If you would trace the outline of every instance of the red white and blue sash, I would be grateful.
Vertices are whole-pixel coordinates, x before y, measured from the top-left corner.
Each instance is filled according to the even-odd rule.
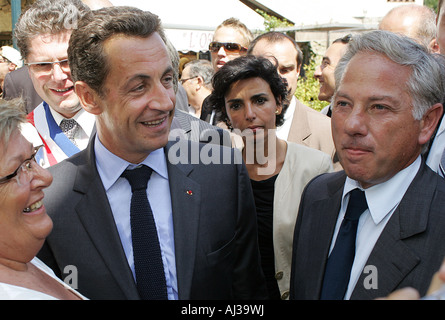
[[[78,147],[74,145],[62,131],[55,121],[47,103],[44,102],[28,114],[28,122],[32,124],[37,130],[45,148],[43,153],[36,155],[36,160],[44,167],[48,167],[61,161],[80,151]]]

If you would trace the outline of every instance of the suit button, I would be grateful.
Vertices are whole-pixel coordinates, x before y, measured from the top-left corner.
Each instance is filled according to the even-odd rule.
[[[283,277],[283,273],[284,272],[280,271],[276,273],[275,276],[276,280],[281,280]]]
[[[283,292],[283,294],[281,295],[281,299],[284,300],[288,299],[289,295],[289,291],[287,291]]]

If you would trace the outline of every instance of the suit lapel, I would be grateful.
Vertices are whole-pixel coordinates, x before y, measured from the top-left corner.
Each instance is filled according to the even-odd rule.
[[[326,263],[329,252],[331,240],[333,235],[341,203],[343,187],[346,175],[342,174],[337,178],[328,184],[328,197],[315,202],[304,212],[308,212],[306,219],[310,219],[304,223],[310,229],[303,232],[307,232],[309,237],[313,239],[315,234],[318,241],[313,241],[309,244],[311,248],[307,251],[310,256],[306,258],[310,260],[308,274],[304,276],[309,278],[308,283],[316,284],[311,288],[305,288],[314,293],[309,296],[316,300],[320,296]]]
[[[295,98],[296,104],[294,113],[288,138],[288,141],[294,141],[305,146],[309,146],[306,141],[311,134],[311,132],[307,115],[303,107],[303,105],[299,100]]]
[[[175,251],[179,299],[190,299],[191,285],[192,285],[196,251],[201,197],[201,188],[200,184],[191,179],[189,176],[193,170],[193,166],[189,164],[183,164],[179,163],[174,165],[167,161],[173,216],[175,247]],[[188,142],[177,142],[182,143],[189,148]],[[167,154],[171,143],[165,149]]]
[[[366,289],[364,284],[368,275],[362,272],[350,299],[373,299],[377,297],[385,296],[396,289],[400,283],[407,275],[420,261],[419,257],[410,246],[405,243],[406,239],[423,232],[427,229],[429,208],[432,200],[436,183],[430,179],[425,163],[422,160],[422,165],[418,173],[405,194],[402,200],[385,227],[369,257],[366,265],[376,266],[378,283],[377,289]]]
[[[94,139],[92,139],[85,154],[86,159],[85,164],[79,166],[76,179],[74,186],[74,190],[83,194],[83,198],[77,205],[75,209],[84,228],[88,234],[94,246],[102,257],[105,264],[128,299],[139,299],[134,280],[121,244],[119,235],[114,221],[112,212],[104,189],[100,178],[96,168],[93,144]]]

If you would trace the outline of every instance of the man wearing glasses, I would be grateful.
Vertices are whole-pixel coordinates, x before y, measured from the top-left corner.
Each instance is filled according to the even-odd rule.
[[[216,28],[213,37],[213,41],[209,44],[209,49],[211,53],[211,61],[215,72],[217,72],[223,65],[229,61],[246,54],[248,46],[253,39],[253,35],[246,25],[237,19],[235,18],[229,18],[224,21]],[[201,112],[201,119],[206,121],[214,125],[216,124],[213,108],[204,101]]]
[[[22,66],[22,63],[20,53],[15,49],[11,47],[7,46],[0,47],[0,97],[2,97],[4,80],[7,74],[12,71]]]
[[[238,57],[246,54],[248,46],[253,39],[253,36],[251,32],[242,22],[235,18],[229,18],[221,23],[216,29],[213,36],[213,41],[209,44],[209,49],[211,52],[211,60],[216,73],[225,63]]]
[[[35,158],[41,166],[48,167],[86,148],[91,134],[94,128],[95,116],[84,111],[75,92],[67,57],[67,49],[72,30],[77,27],[77,22],[89,9],[79,0],[41,0],[34,3],[20,18],[16,26],[15,37],[26,66],[28,66],[31,80],[36,91],[44,101],[28,115],[29,122],[34,125],[45,147]]]

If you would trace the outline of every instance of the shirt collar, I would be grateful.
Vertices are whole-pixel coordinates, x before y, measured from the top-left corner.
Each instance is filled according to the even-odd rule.
[[[163,148],[156,149],[149,154],[145,160],[138,164],[133,164],[115,155],[107,149],[100,141],[97,135],[96,135],[94,143],[95,143],[96,164],[103,184],[106,191],[119,179],[124,170],[128,168],[132,169],[142,164],[149,166],[151,168],[164,179],[168,179],[167,165],[164,150]]]
[[[296,99],[294,95],[291,99],[290,103],[284,114],[284,120],[288,120],[293,118],[293,115],[295,111],[296,107]]]
[[[90,136],[94,126],[96,117],[94,115],[87,112],[82,108],[70,119],[74,119],[80,126],[87,135],[88,136]],[[49,108],[54,119],[57,125],[60,126],[60,124],[64,118],[61,114],[57,112],[51,107],[49,107]]]
[[[390,179],[384,182],[366,189],[363,189],[358,181],[351,179],[347,176],[343,192],[342,204],[342,208],[345,201],[345,196],[351,191],[356,188],[358,188],[364,191],[371,216],[375,224],[377,224],[383,220],[400,202],[409,186],[420,168],[421,162],[421,158],[420,156],[409,166],[399,172]]]

